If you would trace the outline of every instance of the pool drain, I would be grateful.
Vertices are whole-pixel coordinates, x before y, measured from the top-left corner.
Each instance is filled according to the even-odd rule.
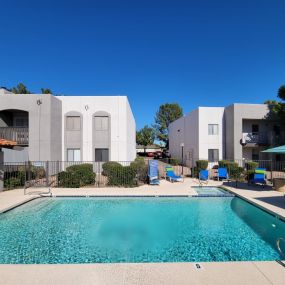
[[[198,263],[195,263],[194,266],[196,270],[200,270],[203,269],[202,265]]]

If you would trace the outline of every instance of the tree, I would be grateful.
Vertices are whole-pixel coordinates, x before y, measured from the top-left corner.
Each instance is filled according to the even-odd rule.
[[[41,93],[44,94],[52,94],[52,93],[51,89],[47,88],[41,88]]]
[[[166,146],[168,146],[168,128],[170,123],[183,116],[183,111],[179,104],[175,103],[167,103],[160,106],[158,111],[156,114],[155,118],[155,122],[154,129],[155,127],[156,135],[157,139],[165,143]]]
[[[147,125],[146,124],[143,128],[136,132],[136,140],[137,144],[144,146],[144,153],[146,150],[146,146],[151,145],[154,143],[155,137],[155,130]]]
[[[285,99],[285,85],[282,85],[278,90],[278,97],[284,101]]]
[[[279,102],[278,102],[274,100],[268,100],[263,103],[266,104],[267,104],[269,109],[269,112],[266,118],[268,120],[280,123],[284,128],[285,124],[285,102],[281,102],[284,101],[285,101],[285,85],[283,85],[278,89],[277,96],[277,97],[281,99],[283,101]]]
[[[23,83],[19,83],[17,86],[12,88],[11,91],[12,92],[16,94],[31,94],[31,93]]]

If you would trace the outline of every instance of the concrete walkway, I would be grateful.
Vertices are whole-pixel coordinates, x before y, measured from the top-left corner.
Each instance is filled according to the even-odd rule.
[[[28,285],[39,284],[43,285],[48,284],[58,285],[56,284],[182,284],[229,284],[233,285],[238,284],[270,284],[283,285],[285,281],[285,267],[276,262],[210,262],[208,263],[199,263],[203,269],[196,269],[195,263],[155,263],[113,264],[43,265],[0,265],[0,284],[14,284]],[[152,186],[146,185],[136,188],[96,188],[64,189],[56,188],[52,189],[52,194],[56,196],[84,196],[88,195],[101,196],[156,196],[160,195],[169,196],[187,196],[196,194],[195,189],[190,186],[198,186],[197,180],[188,178],[182,183],[172,183],[162,180],[160,186]],[[262,188],[250,189],[245,185],[237,189],[230,184],[224,183],[225,187],[236,194],[268,210],[285,218],[285,205],[284,194],[269,190],[262,190]],[[13,190],[0,193],[0,212],[8,209],[20,203],[25,202],[38,197],[40,191],[46,192],[46,189],[28,189],[29,195],[24,195],[24,190]],[[216,181],[211,181],[208,186],[216,186],[224,184]]]

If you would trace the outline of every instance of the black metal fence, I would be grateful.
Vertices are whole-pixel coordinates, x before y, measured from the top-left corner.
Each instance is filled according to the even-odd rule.
[[[133,187],[147,182],[147,161],[139,165],[133,162],[112,162],[112,165],[107,169],[103,169],[104,162],[82,161],[75,162],[59,161],[36,161],[38,162],[5,163],[1,166],[3,179],[4,189],[9,189],[35,187],[35,186],[44,187],[50,186],[53,187],[72,188],[85,187],[95,187],[118,186]]]
[[[149,160],[146,159],[139,164],[129,161],[108,163],[108,168],[104,167],[102,162],[86,161],[75,162],[59,161],[51,161],[12,163],[5,163],[0,165],[1,175],[1,179],[4,185],[4,189],[26,188],[36,186],[45,187],[49,186],[54,187],[68,188],[87,187],[133,187],[148,183],[148,164]],[[231,165],[227,165],[229,176],[234,179],[239,178],[246,180],[255,167],[266,168],[267,180],[272,182],[274,178],[285,178],[285,161],[281,161],[261,160],[257,161],[237,160],[227,161]],[[192,160],[193,163],[182,166],[170,160],[158,160],[159,174],[160,179],[165,179],[165,166],[172,165],[174,172],[178,175],[195,178],[198,173],[197,160]],[[222,162],[208,162],[207,168],[209,171],[210,179],[215,179],[217,176],[217,169]]]

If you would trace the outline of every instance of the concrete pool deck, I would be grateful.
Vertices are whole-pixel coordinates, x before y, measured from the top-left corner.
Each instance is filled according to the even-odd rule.
[[[195,269],[195,263],[157,263],[89,264],[35,265],[0,265],[0,284],[19,284],[23,285],[42,284],[124,284],[240,284],[284,284],[285,276],[285,267],[276,262],[217,262],[199,263],[203,269]],[[172,183],[162,180],[160,186],[152,186],[146,185],[136,188],[90,188],[68,189],[52,188],[52,194],[56,196],[168,196],[188,196],[197,194],[191,186],[198,186],[197,180],[188,178],[182,183]],[[244,185],[234,188],[232,184],[212,181],[207,186],[219,186],[223,184],[230,191],[285,219],[285,204],[284,193],[262,189],[261,187],[253,188]],[[39,197],[40,190],[46,193],[46,189],[28,189],[28,195],[24,195],[23,189],[0,192],[0,212]]]

